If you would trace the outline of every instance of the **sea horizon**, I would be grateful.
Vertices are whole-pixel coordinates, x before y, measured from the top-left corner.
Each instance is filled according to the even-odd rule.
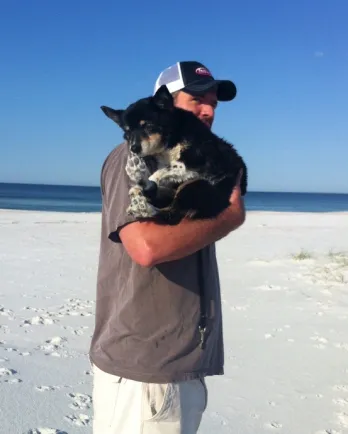
[[[67,212],[101,212],[102,202],[100,186],[53,184],[21,183],[0,182],[0,209]],[[344,193],[280,191],[252,191],[245,196],[245,205],[247,211],[316,212],[337,212],[348,211],[348,193]]]
[[[4,185],[31,186],[59,187],[65,187],[88,188],[93,188],[100,189],[100,185],[95,185],[73,184],[56,184],[48,183],[26,182],[28,183],[22,182],[10,182],[0,181],[0,185]],[[249,190],[248,188],[248,193],[275,193],[288,194],[286,193],[293,194],[312,194],[343,195],[348,196],[348,192],[339,192],[311,191],[283,190]]]

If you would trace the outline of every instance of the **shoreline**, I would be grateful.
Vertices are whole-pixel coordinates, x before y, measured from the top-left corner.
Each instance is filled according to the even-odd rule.
[[[0,213],[29,213],[27,214],[44,213],[42,214],[52,213],[53,215],[60,214],[66,215],[64,214],[84,215],[101,215],[101,211],[65,211],[59,210],[55,211],[51,210],[36,210],[18,209],[0,208]],[[301,214],[333,214],[348,215],[348,208],[346,211],[342,210],[338,210],[330,211],[332,210],[324,211],[301,211],[293,210],[295,211],[285,210],[250,210],[246,209],[248,214],[266,213],[273,214]]]

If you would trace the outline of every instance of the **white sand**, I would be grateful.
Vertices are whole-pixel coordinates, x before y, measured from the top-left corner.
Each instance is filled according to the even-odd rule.
[[[208,378],[209,402],[200,430],[201,434],[223,433],[244,434],[282,433],[291,434],[348,434],[348,213],[309,214],[250,212],[243,227],[218,244],[218,251],[223,299],[225,347],[225,376]],[[91,391],[92,380],[87,354],[94,323],[94,301],[100,230],[100,215],[9,211],[0,211],[0,426],[0,434],[43,433],[91,433]],[[291,255],[300,253],[302,248],[310,253],[310,259],[293,259]]]

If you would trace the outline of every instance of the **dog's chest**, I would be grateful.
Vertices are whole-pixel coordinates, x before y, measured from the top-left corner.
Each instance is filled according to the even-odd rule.
[[[147,180],[150,177],[151,173],[157,170],[171,167],[174,163],[180,160],[181,153],[183,149],[183,144],[179,144],[173,148],[165,150],[160,154],[153,156],[153,160],[155,160],[155,166],[157,167],[150,168],[146,162],[145,159],[140,157],[136,154],[130,151],[129,151],[128,155],[125,169],[127,174],[131,181],[137,184],[141,181]]]
[[[184,148],[184,145],[180,144],[177,144],[176,146],[170,149],[165,150],[160,154],[156,156],[157,163],[158,165],[158,169],[159,169],[172,166],[172,165],[180,160],[181,155]]]
[[[165,153],[156,156],[157,168],[158,170],[167,167],[169,167],[171,162],[170,157],[166,151]]]

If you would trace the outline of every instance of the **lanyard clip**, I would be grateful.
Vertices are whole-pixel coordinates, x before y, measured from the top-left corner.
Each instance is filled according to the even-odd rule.
[[[205,345],[205,339],[206,327],[199,326],[199,331],[201,336],[200,343],[200,348],[203,349],[204,349]]]

